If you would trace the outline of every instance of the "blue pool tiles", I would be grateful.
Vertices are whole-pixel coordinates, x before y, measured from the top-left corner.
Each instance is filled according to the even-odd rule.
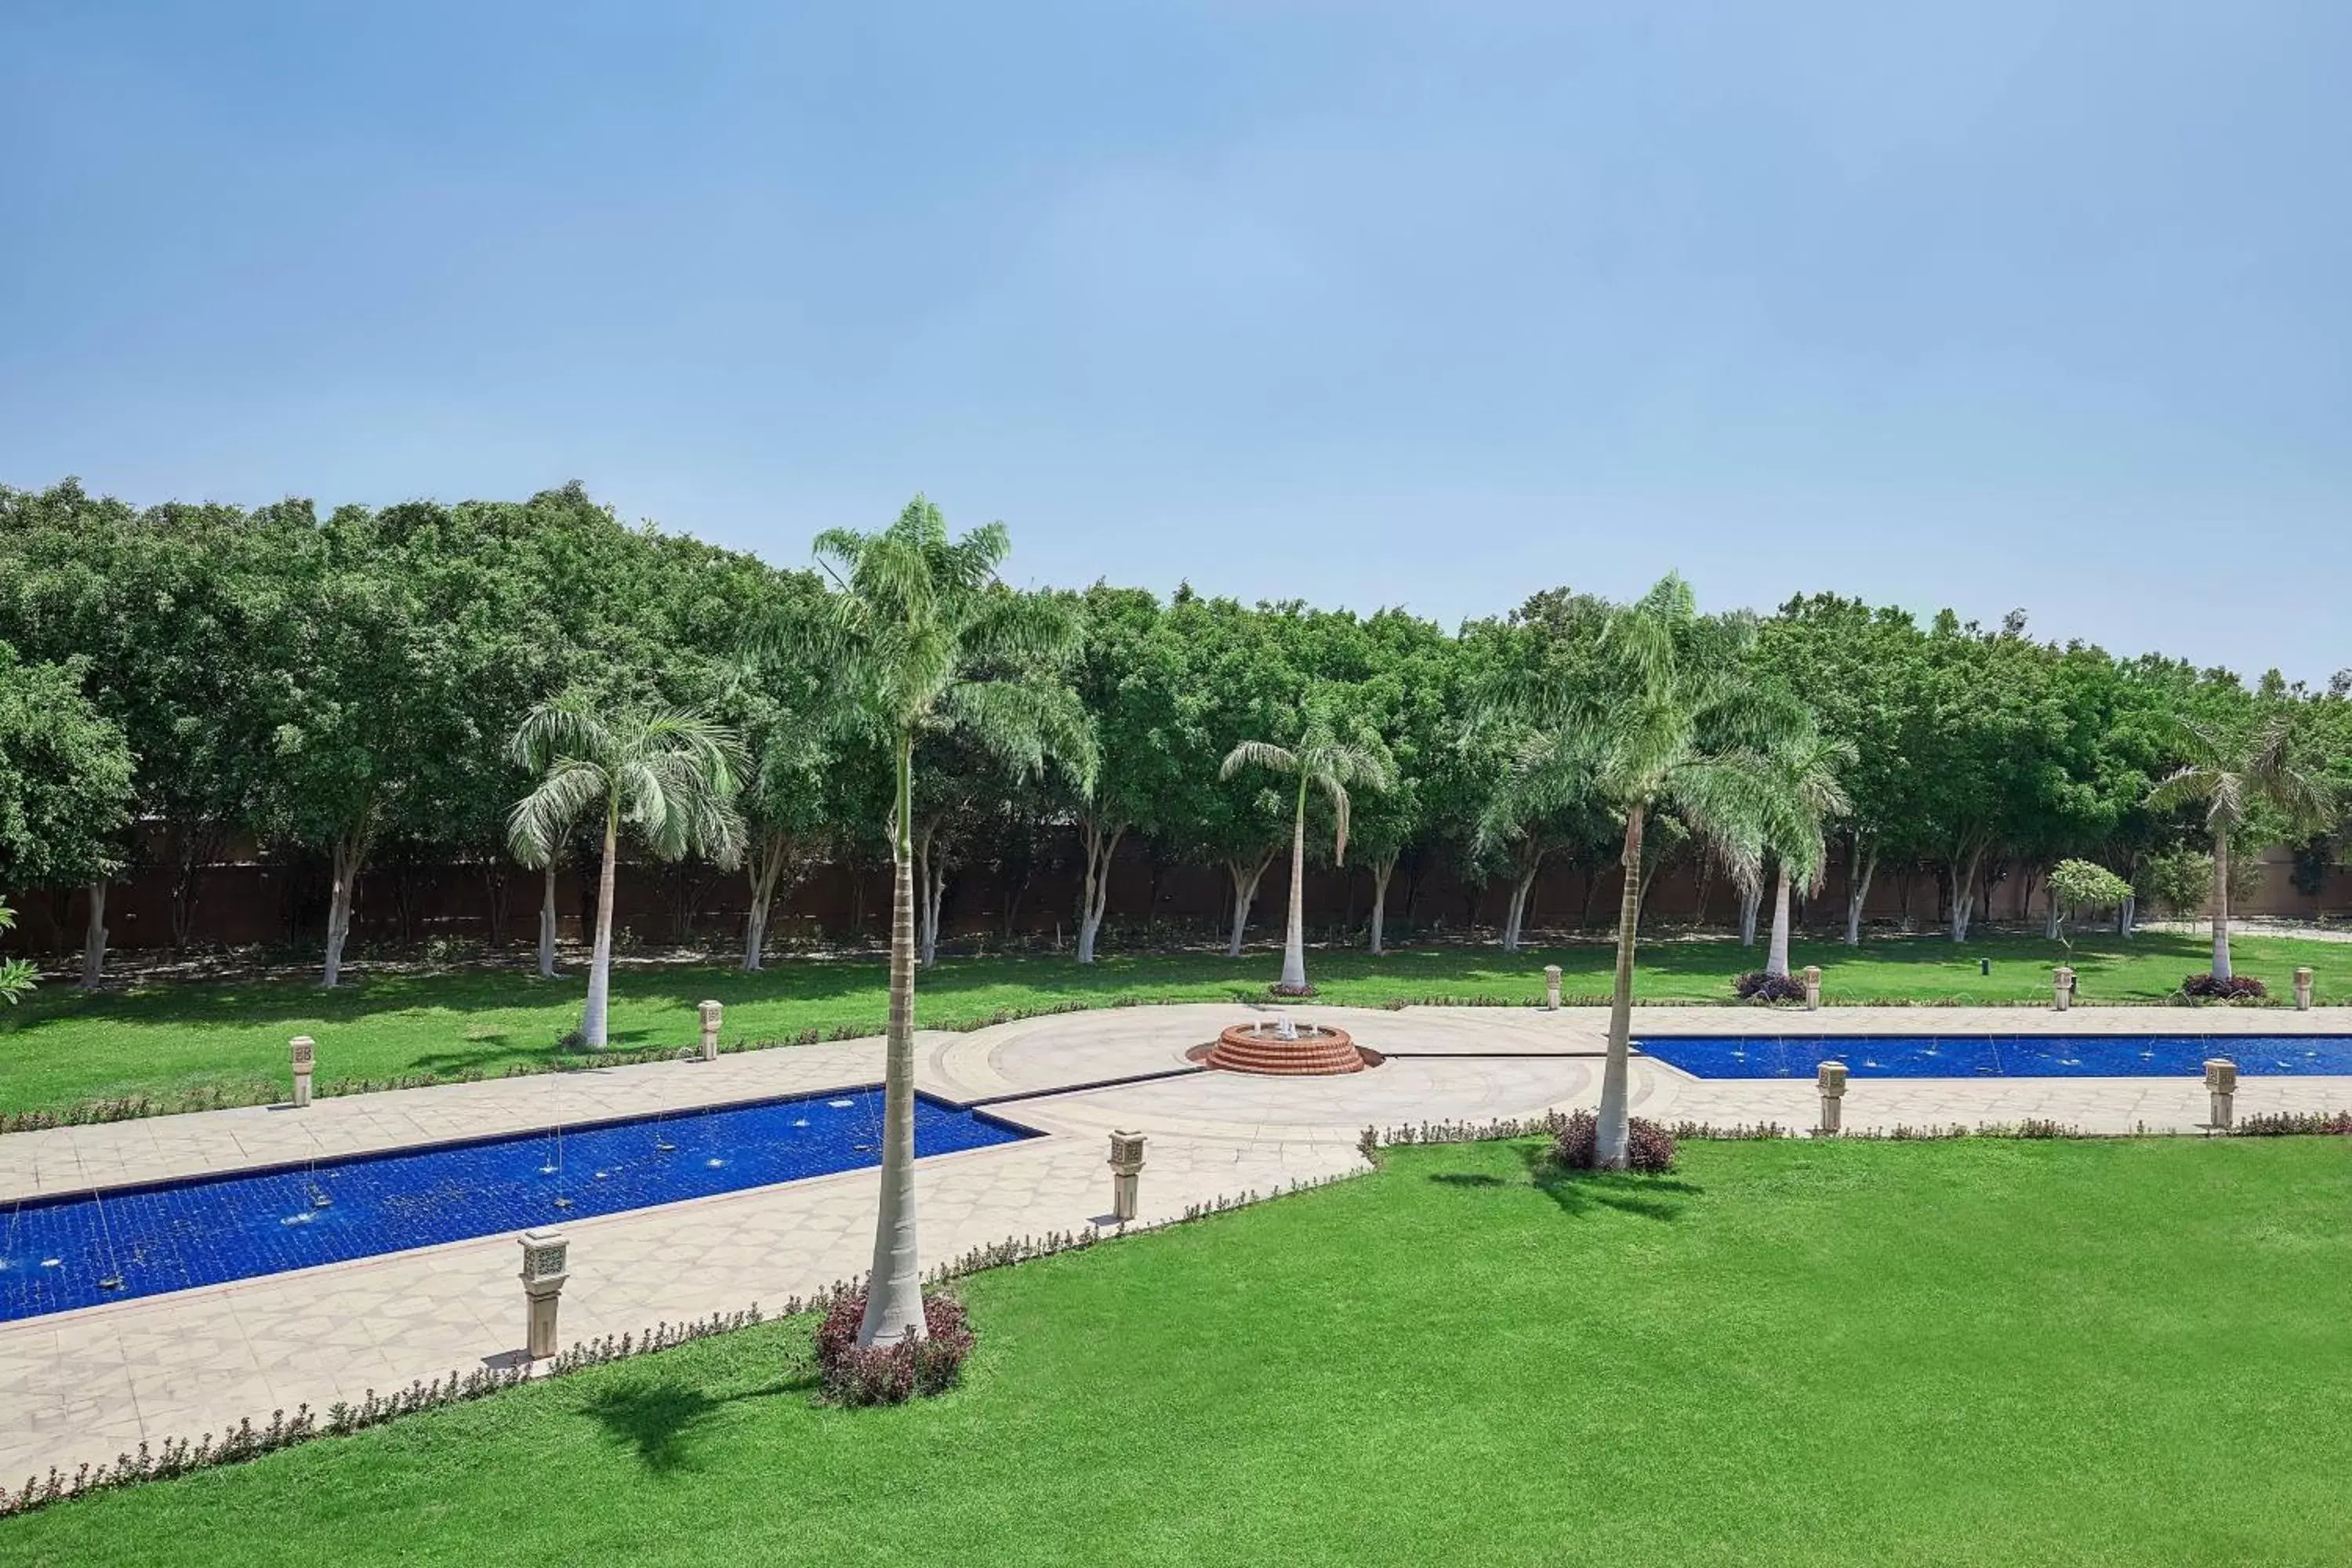
[[[1811,1079],[1822,1060],[1843,1060],[1853,1077],[1916,1078],[2199,1076],[2207,1058],[2229,1058],[2247,1075],[2352,1075],[2352,1036],[2234,1036],[2063,1034],[1990,1036],[1654,1036],[1636,1040],[1643,1052],[1698,1077],[1711,1079]]]
[[[578,1128],[317,1162],[316,1165],[220,1176],[0,1205],[0,1321],[467,1238],[508,1232],[878,1164],[882,1091],[871,1087]],[[1003,1143],[1034,1134],[986,1114],[918,1096],[915,1124],[919,1157]]]

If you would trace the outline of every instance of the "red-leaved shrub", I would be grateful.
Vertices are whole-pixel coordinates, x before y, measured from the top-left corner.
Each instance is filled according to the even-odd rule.
[[[1675,1161],[1675,1140],[1664,1127],[1647,1119],[1635,1117],[1629,1120],[1627,1152],[1629,1167],[1633,1171],[1654,1173],[1669,1170]],[[1565,1169],[1590,1170],[1596,1165],[1597,1119],[1592,1112],[1580,1110],[1570,1112],[1553,1142],[1552,1153],[1555,1163]]]
[[[838,1298],[819,1326],[815,1338],[815,1354],[823,1393],[834,1404],[854,1406],[903,1403],[915,1394],[933,1395],[953,1385],[976,1341],[965,1307],[951,1294],[940,1291],[926,1295],[924,1305],[928,1337],[861,1349],[856,1342],[867,1299],[861,1293]]]
[[[1763,970],[1742,973],[1733,982],[1734,992],[1741,1000],[1760,1002],[1801,1001],[1805,997],[1804,981],[1793,974],[1774,975]]]
[[[2184,978],[2181,988],[2188,996],[2203,999],[2233,1000],[2267,997],[2267,988],[2260,979],[2246,975],[2235,975],[2226,980],[2217,978],[2209,972],[2201,972]]]

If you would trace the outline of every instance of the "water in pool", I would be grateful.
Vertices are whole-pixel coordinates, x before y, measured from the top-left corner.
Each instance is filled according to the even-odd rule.
[[[1977,1036],[1651,1036],[1635,1041],[1644,1053],[1703,1079],[1811,1079],[1822,1060],[1844,1061],[1852,1076],[1917,1078],[2200,1076],[2208,1058],[2229,1058],[2247,1075],[2352,1075],[2352,1036],[2041,1035]]]
[[[0,1321],[477,1237],[551,1226],[571,1220],[878,1164],[882,1090],[863,1089],[401,1152],[319,1161],[315,1164],[0,1205]],[[915,1130],[919,1157],[1001,1143],[1034,1135],[1001,1120],[918,1096]]]

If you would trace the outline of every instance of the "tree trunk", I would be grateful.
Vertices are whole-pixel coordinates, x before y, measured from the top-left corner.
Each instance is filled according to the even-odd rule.
[[[1384,920],[1386,893],[1397,863],[1398,856],[1392,853],[1383,858],[1375,859],[1371,866],[1374,887],[1374,896],[1369,921],[1368,952],[1376,957],[1383,952]]]
[[[1744,947],[1753,947],[1756,942],[1762,895],[1761,883],[1742,888],[1739,919],[1739,941]]]
[[[763,966],[764,942],[772,901],[789,848],[789,840],[782,833],[771,833],[762,840],[759,852],[747,862],[751,893],[746,913],[744,945],[741,967],[745,972],[760,972]]]
[[[1514,881],[1507,906],[1506,921],[1501,944],[1501,951],[1516,953],[1520,949],[1526,908],[1540,866],[1539,861],[1527,868]]]
[[[2116,932],[2120,937],[2128,938],[2133,935],[2136,921],[2136,893],[2127,891],[2120,902],[2117,910]]]
[[[1226,864],[1234,891],[1233,921],[1227,955],[1233,959],[1241,956],[1246,923],[1264,869],[1270,862],[1273,851],[1268,850],[1259,858],[1254,868],[1238,860],[1228,860]]]
[[[543,870],[543,894],[539,916],[538,946],[539,973],[545,978],[555,978],[558,973],[556,961],[558,929],[557,890],[558,870],[555,859],[551,858]]]
[[[1076,962],[1091,966],[1096,961],[1097,936],[1105,913],[1111,861],[1125,829],[1123,826],[1107,830],[1101,821],[1090,817],[1081,820],[1081,834],[1087,858],[1082,892]]]
[[[322,987],[332,988],[338,985],[342,955],[353,912],[357,879],[364,862],[369,835],[362,829],[354,829],[339,837],[332,847],[332,880],[325,941]]]
[[[1849,861],[1846,946],[1859,948],[1862,941],[1861,932],[1864,909],[1878,858],[1874,848],[1864,858],[1857,845],[1854,857],[1861,861],[1859,876],[1855,875],[1853,859]]]
[[[2226,982],[2233,977],[2230,936],[2230,850],[2228,830],[2222,827],[2215,833],[2211,975],[2215,980]]]
[[[606,1047],[619,811],[617,797],[609,804],[598,877],[596,916],[587,998],[581,1032],[589,1049],[601,1051]]]
[[[886,1047],[886,1097],[877,1228],[865,1312],[857,1337],[860,1347],[928,1337],[921,1292],[914,1182],[914,992],[915,899],[911,812],[912,735],[900,736],[897,758],[897,806],[893,826],[893,896],[888,1021]]]
[[[109,884],[101,878],[89,885],[88,891],[88,910],[84,941],[80,984],[85,989],[96,988],[101,981],[109,933],[104,920]]]
[[[493,950],[503,949],[508,917],[509,883],[508,864],[494,854],[480,862],[484,885],[487,945]]]
[[[1626,1165],[1629,1129],[1630,1021],[1639,911],[1643,808],[1636,805],[1628,809],[1622,858],[1623,875],[1609,1033],[1596,1131],[1596,1163],[1603,1169],[1622,1169]]]
[[[1777,867],[1773,916],[1769,943],[1766,973],[1785,978],[1790,973],[1790,953],[1791,918],[1791,887],[1788,867],[1784,861]]]
[[[1307,784],[1303,770],[1295,816],[1283,966],[1278,990],[1286,994],[1305,994],[1308,990],[1304,963],[1303,933],[1304,832]]]
[[[1976,892],[1976,877],[1984,851],[1983,847],[1979,846],[1969,852],[1964,859],[1955,859],[1950,866],[1951,894],[1948,908],[1948,933],[1951,941],[1958,944],[1967,941]]]
[[[2053,888],[2048,890],[2045,900],[2045,937],[2049,940],[2057,940],[2061,933],[2062,921],[2057,896]]]

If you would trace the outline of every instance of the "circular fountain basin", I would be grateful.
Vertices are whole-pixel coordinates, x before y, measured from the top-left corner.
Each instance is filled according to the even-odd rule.
[[[1283,1036],[1275,1023],[1250,1023],[1223,1028],[1217,1042],[1192,1054],[1206,1066],[1224,1070],[1265,1075],[1322,1076],[1359,1072],[1378,1062],[1379,1057],[1356,1046],[1348,1031],[1332,1026],[1311,1025],[1297,1026],[1290,1038]]]

